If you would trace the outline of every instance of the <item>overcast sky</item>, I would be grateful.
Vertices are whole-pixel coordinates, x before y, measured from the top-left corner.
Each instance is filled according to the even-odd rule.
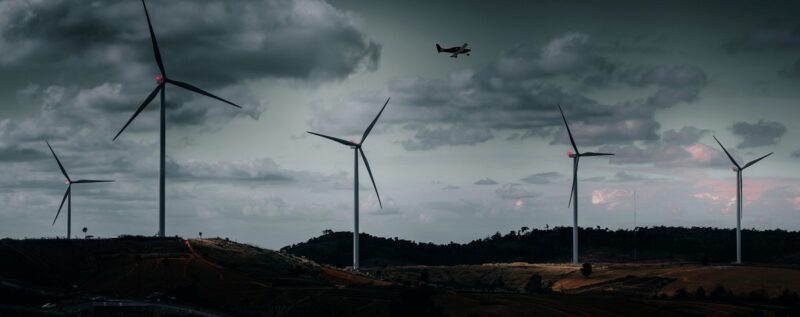
[[[437,242],[463,242],[522,227],[571,226],[572,214],[568,206],[572,162],[564,154],[570,149],[556,105],[562,103],[580,151],[609,151],[617,156],[581,160],[579,180],[580,226],[633,228],[633,190],[637,192],[639,225],[735,227],[735,172],[712,136],[716,135],[742,164],[772,151],[776,154],[745,171],[743,228],[800,230],[800,52],[799,4],[787,2],[685,1],[632,2],[512,1],[259,1],[243,1],[149,1],[149,8],[169,77],[191,83],[244,106],[241,110],[170,87],[167,93],[167,235],[221,236],[273,248],[303,241],[325,230],[353,230],[353,153],[348,147],[304,133],[309,130],[356,141],[388,97],[392,99],[364,147],[385,206],[381,210],[361,163],[361,230],[374,235]],[[66,185],[44,141],[49,140],[72,178],[116,179],[115,183],[73,185],[73,233],[85,227],[95,236],[154,235],[158,228],[158,103],[151,104],[116,142],[111,140],[153,88],[157,72],[143,10],[139,1],[7,1],[0,1],[0,236],[17,238],[66,234],[66,216],[51,226]],[[436,53],[435,42],[447,47],[469,43],[473,54],[455,59]]]

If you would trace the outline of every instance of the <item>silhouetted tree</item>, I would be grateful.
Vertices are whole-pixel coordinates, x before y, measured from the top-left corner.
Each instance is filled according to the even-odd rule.
[[[537,273],[536,273],[532,275],[531,276],[525,286],[524,289],[527,293],[539,293],[543,292],[542,277]]]
[[[82,233],[83,232],[85,236],[84,238],[86,239],[87,235],[87,231],[88,231],[87,227],[83,227],[82,229]]]
[[[398,238],[381,238],[362,233],[360,242],[363,250],[361,261],[363,266],[402,265],[453,265],[524,261],[529,262],[558,262],[567,260],[571,249],[572,227],[548,227],[541,229],[524,227],[518,231],[526,233],[504,234],[494,233],[490,236],[465,243],[436,244],[415,242]],[[678,260],[694,260],[700,263],[724,262],[735,258],[735,240],[731,238],[733,229],[662,227],[637,227],[638,248],[631,236],[631,230],[611,230],[604,228],[579,228],[582,239],[581,250],[591,252],[604,261],[630,261],[636,247],[638,260],[661,260],[674,258]],[[743,242],[743,252],[747,254],[748,261],[761,263],[800,264],[800,232],[791,232],[780,230],[770,230],[756,231],[748,229],[743,232],[748,236]],[[306,257],[317,262],[337,266],[351,265],[352,232],[336,232],[326,229],[322,235],[304,242],[282,248],[281,251]]]
[[[685,288],[681,288],[677,290],[676,290],[674,295],[673,298],[678,299],[686,299],[690,298],[690,295]]]
[[[199,232],[199,236],[202,240],[202,234],[203,236],[202,232]]]
[[[727,293],[725,287],[720,284],[719,283],[709,295],[709,298],[715,300],[722,300],[726,298],[727,297]]]
[[[522,226],[524,227],[521,227],[519,234],[522,235],[523,235],[527,232],[528,232],[530,228],[526,226]]]
[[[580,271],[584,276],[588,278],[592,272],[592,267],[591,263],[584,263],[581,268]]]
[[[704,299],[706,298],[706,294],[704,289],[702,288],[704,287],[700,287],[696,290],[695,294],[695,298],[700,299]]]

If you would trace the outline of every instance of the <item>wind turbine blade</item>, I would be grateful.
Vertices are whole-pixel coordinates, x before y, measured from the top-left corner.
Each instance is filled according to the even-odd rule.
[[[330,136],[325,135],[313,132],[307,131],[307,133],[315,135],[332,140],[339,143],[350,146],[358,146],[358,144],[354,143],[353,142],[337,138]]]
[[[154,32],[152,26],[148,11],[145,4],[144,0],[142,2],[147,19],[150,36],[155,57],[157,63],[162,76],[167,77],[165,70],[160,52]]]
[[[713,137],[718,143],[722,148],[725,153],[729,158],[732,163],[737,167],[737,169],[741,170],[741,168],[734,158],[731,155],[721,143],[714,135]]]
[[[759,158],[755,160],[749,162],[745,164],[745,165],[742,169],[746,168],[753,165],[759,161],[773,154],[773,152],[770,152],[770,153]]]
[[[69,177],[62,164],[53,150],[48,141],[46,141],[46,143],[58,164],[58,165],[64,176],[70,183],[71,181],[71,179]]]
[[[374,188],[381,208],[382,210],[382,203],[372,174],[370,166],[362,148],[359,147],[358,149],[363,159]]]
[[[162,85],[158,85],[150,94],[134,113],[132,116],[123,127],[115,136],[112,140],[116,140],[118,137],[136,117],[148,106],[155,97],[162,87]]]
[[[571,144],[576,153],[575,152],[576,155],[580,153],[579,152],[575,143],[567,122],[564,114],[562,109],[559,103],[558,107],[565,125]]]
[[[66,200],[71,191],[71,186],[69,186],[65,192],[65,193],[57,213],[55,217],[52,225],[54,225]]]
[[[371,123],[363,134],[361,142],[358,144],[363,144],[363,143],[373,128],[382,113],[388,104],[390,98],[387,98],[387,99],[384,105],[378,114]]]
[[[84,183],[99,183],[114,182],[114,180],[79,180],[72,183],[75,183],[73,184]]]
[[[599,153],[591,152],[587,152],[585,153],[581,153],[580,156],[608,156],[613,155],[615,154],[609,153]]]
[[[185,89],[213,98],[238,108],[242,107],[229,101],[214,95],[201,89],[187,83],[170,79],[166,79],[167,82]]]

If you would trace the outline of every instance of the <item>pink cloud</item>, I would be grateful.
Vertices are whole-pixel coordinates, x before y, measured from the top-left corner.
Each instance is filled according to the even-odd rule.
[[[735,211],[736,201],[736,182],[734,177],[727,179],[702,178],[694,182],[694,188],[701,190],[691,195],[691,197],[710,203],[710,211],[715,211],[726,213]],[[743,200],[744,206],[752,206],[761,200],[765,193],[779,189],[783,189],[798,188],[798,184],[795,180],[781,179],[769,179],[763,178],[749,179],[745,178],[743,181]],[[794,207],[800,210],[800,195],[791,202]]]
[[[619,207],[629,205],[631,202],[632,190],[624,189],[610,188],[605,189],[597,189],[592,191],[592,196],[591,200],[592,204],[597,205],[606,205],[606,209],[610,211],[618,209]]]

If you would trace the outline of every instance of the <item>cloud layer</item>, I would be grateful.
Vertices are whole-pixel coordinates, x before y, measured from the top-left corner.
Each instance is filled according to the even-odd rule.
[[[494,139],[494,130],[507,130],[518,131],[515,139],[535,136],[551,138],[552,143],[566,143],[566,136],[556,105],[563,104],[574,133],[582,145],[621,144],[642,140],[657,140],[660,124],[653,118],[656,112],[681,103],[689,103],[697,100],[708,81],[706,74],[701,68],[686,64],[668,65],[631,64],[613,60],[598,53],[586,33],[570,32],[554,38],[543,46],[521,45],[504,51],[488,65],[476,70],[470,69],[454,72],[442,79],[407,78],[392,80],[379,94],[392,96],[393,109],[386,114],[384,124],[400,124],[404,129],[413,131],[412,137],[402,143],[407,150],[429,150],[446,145],[473,145]],[[364,127],[353,126],[351,122],[364,122],[368,114],[358,112],[376,102],[377,96],[362,94],[346,107],[356,110],[356,117],[364,116],[364,120],[343,120],[340,107],[323,107],[310,122],[311,129],[342,134],[354,134]],[[604,103],[588,97],[583,91],[597,88],[645,91],[650,92],[645,97],[619,101],[615,103]],[[347,112],[351,119],[354,112]]]
[[[771,121],[760,120],[754,123],[742,122],[737,122],[732,125],[731,129],[735,135],[740,137],[744,140],[736,146],[739,148],[749,148],[777,144],[777,140],[787,132],[787,128],[782,123]]]

